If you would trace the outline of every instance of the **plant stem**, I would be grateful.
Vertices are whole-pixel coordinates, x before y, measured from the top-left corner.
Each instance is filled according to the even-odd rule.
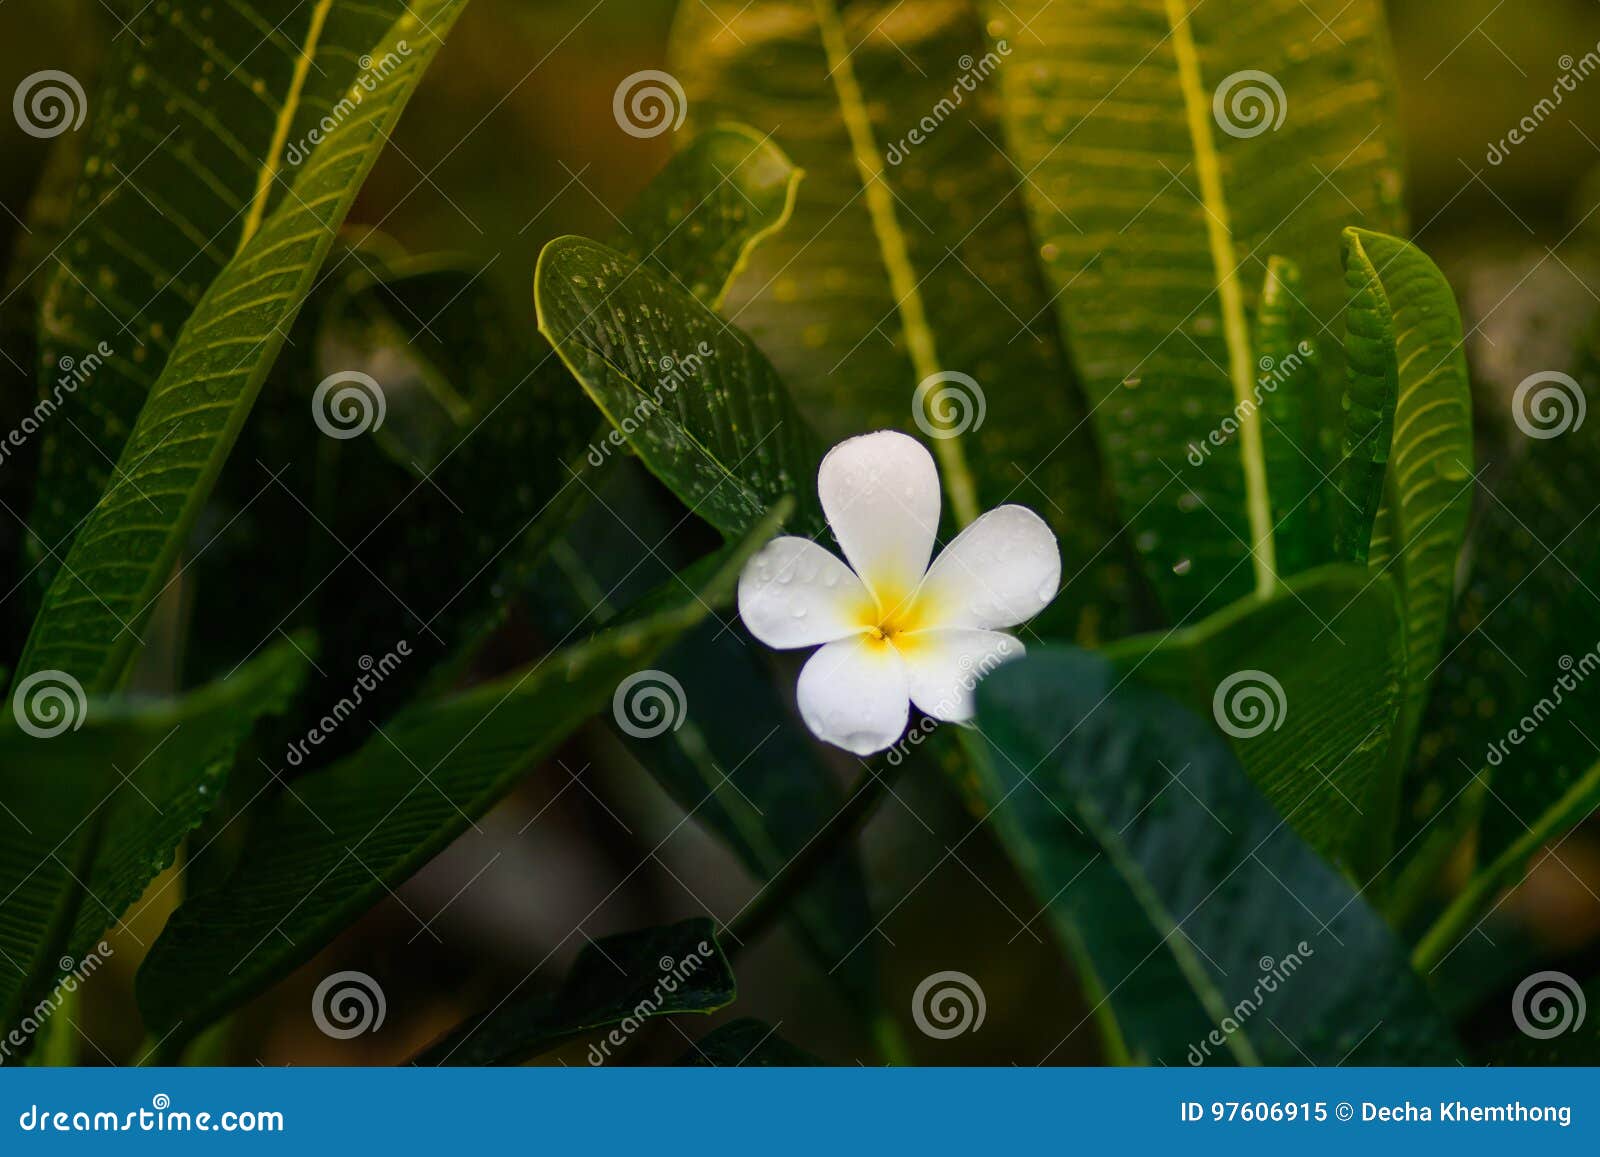
[[[767,882],[761,891],[725,929],[727,938],[733,942],[727,951],[731,957],[766,933],[797,896],[814,881],[819,871],[828,864],[881,800],[890,785],[890,775],[869,765],[865,765],[840,808],[789,863]]]
[[[1438,918],[1413,951],[1412,965],[1420,973],[1430,972],[1457,942],[1466,926],[1540,847],[1559,832],[1569,827],[1590,810],[1596,792],[1600,790],[1600,762],[1597,762],[1552,806],[1490,864],[1474,876]]]

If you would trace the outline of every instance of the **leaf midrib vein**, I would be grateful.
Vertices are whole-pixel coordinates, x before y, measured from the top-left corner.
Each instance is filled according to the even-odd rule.
[[[1258,594],[1269,594],[1277,582],[1274,536],[1260,418],[1253,400],[1254,364],[1241,284],[1237,274],[1229,209],[1194,37],[1189,22],[1188,0],[1164,0],[1191,141],[1229,361],[1229,375],[1235,403],[1234,415],[1239,424],[1241,463],[1244,475],[1252,560]]]
[[[934,336],[923,302],[919,283],[897,215],[861,87],[856,79],[836,0],[814,0],[819,33],[863,188],[863,196],[905,335],[908,352],[919,383],[943,372]],[[942,479],[958,525],[964,527],[976,519],[979,513],[975,487],[960,435],[933,439],[932,447],[939,461]]]
[[[271,143],[259,171],[255,192],[238,242],[238,251],[242,251],[263,221],[270,192],[279,168],[279,159],[288,143],[288,137],[301,101],[311,62],[327,16],[333,0],[318,0],[312,12],[305,40],[294,66],[289,88],[277,118]]]

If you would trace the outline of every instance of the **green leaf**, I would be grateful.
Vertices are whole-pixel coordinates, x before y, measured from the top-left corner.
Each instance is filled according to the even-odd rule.
[[[1399,389],[1394,318],[1376,270],[1350,232],[1346,230],[1342,253],[1348,297],[1344,346],[1347,373],[1345,413],[1334,474],[1336,494],[1343,500],[1334,502],[1334,542],[1336,555],[1347,562],[1368,563],[1373,543],[1387,556],[1390,526],[1377,522],[1394,441],[1394,418]]]
[[[407,708],[353,755],[300,781],[261,814],[235,876],[219,889],[194,897],[175,913],[141,969],[137,993],[149,1027],[193,1034],[315,952],[348,923],[436,854],[505,794],[530,767],[611,697],[621,679],[649,664],[658,651],[709,613],[709,606],[730,599],[741,566],[772,534],[791,504],[784,502],[744,540],[702,564],[663,594],[648,613],[460,695]]]
[[[1401,701],[1405,661],[1395,588],[1387,578],[1370,576],[1362,567],[1332,565],[1289,580],[1264,599],[1252,595],[1185,630],[1119,641],[1104,653],[1117,670],[1169,695],[1229,734],[1233,752],[1259,792],[1317,852],[1341,865],[1356,864],[1368,871],[1382,864],[1399,780],[1388,759]]]
[[[69,943],[70,955],[81,956],[108,926],[140,898],[157,874],[172,864],[178,845],[208,816],[223,791],[237,752],[257,720],[284,715],[301,691],[316,644],[303,634],[275,644],[220,685],[225,688],[241,679],[249,692],[248,709],[233,720],[220,720],[207,757],[200,748],[183,748],[169,754],[165,747],[132,769],[104,805],[103,835],[93,855],[86,878],[86,898],[81,904]]]
[[[1531,821],[1460,889],[1418,943],[1412,959],[1419,970],[1431,972],[1463,939],[1477,931],[1484,919],[1481,915],[1499,893],[1521,882],[1526,864],[1539,849],[1590,817],[1600,801],[1600,762],[1595,762],[1554,801]],[[1523,823],[1520,815],[1511,818]]]
[[[364,30],[353,51],[394,66],[367,91],[349,64],[350,44],[328,44],[343,62],[312,85],[311,59],[300,50],[281,105],[259,94],[278,115],[265,151],[218,136],[181,141],[151,155],[170,159],[177,172],[143,192],[159,196],[181,187],[198,196],[223,196],[208,180],[210,154],[235,153],[234,181],[221,184],[238,195],[241,177],[253,188],[237,235],[203,243],[215,270],[154,381],[121,450],[114,477],[78,532],[47,594],[19,667],[24,674],[53,668],[69,672],[94,691],[114,687],[138,641],[138,629],[168,581],[183,545],[351,202],[464,0],[420,0],[375,32],[370,10],[318,0],[311,8],[307,42],[318,41],[327,24]],[[167,101],[196,109],[197,119],[213,119],[212,110],[142,64],[130,62],[127,83],[150,93],[106,100],[109,132],[135,137],[156,131],[136,112],[158,120]],[[343,114],[288,179],[280,169],[279,151],[342,110]],[[189,26],[189,4],[180,13],[152,12],[153,19],[174,23],[174,42],[198,38],[171,58],[198,66],[206,35]],[[126,235],[159,247],[185,217],[176,211],[164,229]],[[63,502],[59,513],[69,527],[85,508]],[[228,20],[250,23],[245,14],[223,5]],[[144,298],[122,303],[132,313]],[[68,311],[75,332],[85,326]],[[131,102],[136,114],[121,124]],[[141,170],[139,180],[160,177]]]
[[[644,191],[623,219],[624,237],[617,242],[618,249],[638,261],[647,261],[654,272],[677,283],[712,310],[719,310],[730,287],[758,247],[788,224],[803,174],[770,139],[745,126],[727,124],[699,133],[673,158]]]
[[[473,1066],[520,1063],[592,1030],[621,1026],[590,1045],[586,1058],[595,1066],[609,1061],[646,1018],[684,1013],[709,1014],[731,1003],[737,995],[733,970],[716,939],[713,921],[701,916],[667,926],[617,934],[587,944],[579,953],[567,977],[556,991],[516,997],[515,989],[495,1007],[463,1023],[415,1059],[417,1065]]]
[[[810,532],[820,526],[813,481],[820,454],[813,432],[799,416],[771,364],[753,344],[686,291],[613,250],[584,238],[564,237],[549,243],[541,253],[535,278],[540,330],[619,433],[612,446],[623,436],[647,466],[696,513],[728,536],[745,533],[777,497],[799,494],[802,527]]]
[[[727,1023],[703,1037],[678,1060],[677,1065],[687,1067],[812,1067],[824,1065],[822,1061],[778,1036],[774,1027],[753,1018],[742,1018]]]
[[[1471,506],[1473,471],[1471,404],[1460,317],[1449,285],[1434,263],[1410,243],[1354,227],[1345,231],[1348,264],[1365,270],[1394,338],[1383,351],[1398,389],[1393,412],[1393,445],[1384,482],[1384,507],[1373,535],[1369,563],[1378,574],[1392,566],[1397,574],[1405,615],[1407,698],[1398,753],[1406,756],[1439,659],[1453,592],[1454,574]],[[1350,314],[1352,328],[1361,305],[1353,302]]]
[[[1403,834],[1447,824],[1457,835],[1481,804],[1480,858],[1491,861],[1531,829],[1546,826],[1546,813],[1562,807],[1562,797],[1582,782],[1600,752],[1600,735],[1590,723],[1599,711],[1600,607],[1594,575],[1600,574],[1600,537],[1593,533],[1595,463],[1600,460],[1600,427],[1591,404],[1600,389],[1600,334],[1595,334],[1572,368],[1571,387],[1556,380],[1534,385],[1521,401],[1519,418],[1543,437],[1522,436],[1516,456],[1500,475],[1480,490],[1482,500],[1469,547],[1472,567],[1453,613],[1452,631],[1422,732],[1402,818]],[[1580,399],[1591,414],[1585,422],[1572,424]],[[1436,819],[1447,808],[1460,813],[1450,820]]]
[[[1007,133],[1045,261],[1048,282],[1085,386],[1122,510],[1160,598],[1174,619],[1211,611],[1288,573],[1285,560],[1315,554],[1316,542],[1291,544],[1280,556],[1276,541],[1295,528],[1275,528],[1260,417],[1252,403],[1260,378],[1252,334],[1253,295],[1271,253],[1293,262],[1303,274],[1303,307],[1313,319],[1338,318],[1343,305],[1333,240],[1340,226],[1356,220],[1394,231],[1400,226],[1400,178],[1389,54],[1379,0],[1357,0],[1329,16],[1295,0],[1195,4],[1192,0],[1158,0],[1116,5],[994,1],[986,5],[993,36],[1010,40],[1014,50],[1000,74]],[[1337,427],[1344,358],[1329,347],[1319,359],[1318,425]],[[1187,470],[1185,459],[1231,418],[1239,434]]]
[[[612,730],[685,813],[724,842],[758,881],[766,881],[792,861],[837,813],[845,800],[836,775],[774,685],[775,675],[762,647],[737,628],[711,619],[683,637],[657,663],[681,687],[683,708],[676,727],[646,738],[631,734],[611,720]],[[603,624],[646,590],[669,581],[681,550],[669,535],[682,513],[635,467],[615,472],[593,506],[580,517],[542,570],[530,614],[548,636],[560,637],[590,619]],[[793,903],[791,924],[818,964],[861,1010],[876,1008],[877,971],[870,912],[860,859],[853,848],[842,851]],[[647,559],[638,560],[639,542],[657,544]]]
[[[1065,941],[1074,947],[1096,981],[1132,1058],[1153,1063],[1446,1063],[1457,1055],[1446,1026],[1386,925],[1340,875],[1305,845],[1251,784],[1228,749],[1201,721],[1164,695],[1126,684],[1112,663],[1081,650],[1045,649],[995,671],[977,691],[982,779],[998,831]]]
[[[1280,573],[1292,576],[1335,559],[1327,518],[1327,488],[1323,485],[1317,367],[1309,321],[1299,303],[1304,292],[1297,265],[1276,255],[1268,259],[1256,322],[1255,342],[1260,373],[1256,395],[1261,413],[1263,452]]]
[[[0,953],[16,967],[0,968],[0,1027],[14,1026],[22,1010],[64,971],[57,961],[62,951],[79,960],[172,859],[176,846],[210,807],[237,749],[262,715],[281,710],[303,678],[305,661],[294,645],[285,641],[229,678],[174,701],[150,702],[76,698],[74,684],[56,675],[17,688],[13,701],[40,730],[59,732],[43,739],[21,729],[8,709],[0,723],[0,798],[6,803],[0,862]]]
[[[61,408],[72,424],[58,421],[45,430],[41,485],[32,520],[44,581],[53,576],[72,536],[110,482],[126,440],[185,323],[276,198],[283,199],[311,131],[363,74],[359,61],[408,12],[405,0],[380,0],[355,6],[267,0],[248,7],[176,0],[161,7],[132,5],[128,30],[113,40],[88,132],[90,161],[77,184],[71,244],[52,262],[40,322],[43,343],[40,377],[48,385],[63,357],[80,364],[106,339],[116,353]],[[432,52],[433,38],[415,26],[407,51]],[[368,77],[389,65],[379,54]]]
[[[1083,401],[1070,370],[1019,194],[1026,173],[1006,160],[997,108],[1000,73],[1018,65],[987,42],[978,6],[918,0],[848,3],[770,0],[754,8],[738,0],[680,4],[671,44],[672,71],[684,84],[691,119],[706,123],[732,115],[770,133],[806,171],[789,229],[758,253],[728,299],[728,315],[771,357],[805,415],[829,442],[884,427],[924,432],[938,460],[957,524],[1006,501],[1025,503],[1049,521],[1077,578],[1067,586],[1047,622],[1050,628],[1092,639],[1122,632],[1141,592],[1107,492]],[[940,123],[920,144],[907,138],[924,135],[931,117]]]

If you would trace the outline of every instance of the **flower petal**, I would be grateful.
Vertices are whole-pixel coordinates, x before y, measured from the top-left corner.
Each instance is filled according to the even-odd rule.
[[[896,742],[904,732],[910,712],[905,666],[893,646],[861,637],[828,643],[807,661],[799,677],[797,692],[799,709],[810,731],[823,740],[862,756],[882,750]]]
[[[931,455],[919,441],[898,432],[882,431],[849,439],[835,446],[824,459],[819,470],[818,489],[822,507],[848,561],[887,613],[910,596],[924,576],[935,540],[940,510],[939,477]]]
[[[928,629],[960,627],[999,628],[1014,626],[1034,616],[1054,599],[1060,584],[1061,562],[1056,540],[1046,523],[1036,514],[1023,506],[1006,505],[983,514],[957,536],[935,560],[917,594],[919,619]]]
[[[827,643],[864,631],[875,607],[872,598],[860,581],[839,558],[809,539],[789,536],[776,538],[751,558],[740,575],[738,595],[739,614],[753,637],[776,649],[792,649]]]
[[[1023,656],[1026,649],[1018,639],[999,632],[971,629],[917,631],[896,639],[907,671],[911,700],[926,714],[947,722],[965,722],[974,714],[974,692],[978,682],[1001,664]]]

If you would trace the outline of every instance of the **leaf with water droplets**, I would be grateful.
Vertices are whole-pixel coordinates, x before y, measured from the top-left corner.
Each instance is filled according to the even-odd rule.
[[[204,789],[222,778],[259,719],[282,711],[302,684],[310,640],[303,637],[296,643],[285,639],[227,678],[174,701],[137,702],[89,697],[71,706],[77,727],[43,739],[14,725],[9,708],[0,720],[0,796],[6,803],[0,847],[0,956],[10,962],[0,972],[0,1033],[16,1024],[17,1017],[56,979],[61,952],[80,961],[123,913],[172,862],[177,846],[213,805],[214,794]],[[35,685],[29,699],[71,686],[49,678]]]
[[[1104,994],[1105,1024],[1135,1061],[1170,1064],[1445,1064],[1459,1056],[1450,1031],[1387,925],[1345,878],[1302,841],[1256,789],[1212,726],[1164,695],[1129,682],[1114,663],[1085,651],[1045,647],[1001,668],[979,684],[976,751],[997,831],[1065,942]]]
[[[810,426],[800,417],[771,364],[753,344],[683,288],[610,248],[580,237],[565,237],[549,243],[541,254],[534,282],[540,329],[587,392],[645,463],[692,511],[728,535],[747,530],[777,498],[794,492],[800,505],[799,526],[810,533],[821,526],[813,482],[821,452]]]

